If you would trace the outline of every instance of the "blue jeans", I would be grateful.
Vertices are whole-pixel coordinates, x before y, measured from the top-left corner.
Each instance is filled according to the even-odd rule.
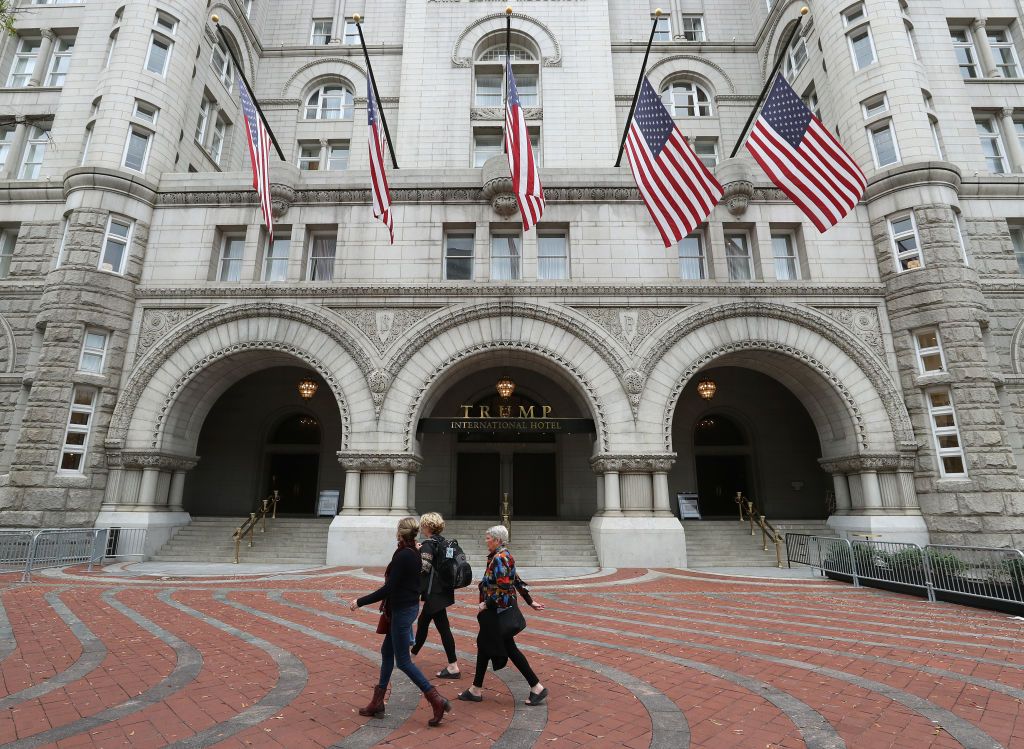
[[[411,627],[418,615],[419,607],[418,603],[411,606],[392,611],[391,630],[384,638],[381,648],[381,665],[379,687],[386,688],[390,681],[395,665],[412,680],[415,685],[423,692],[429,691],[431,685],[425,676],[412,660],[410,652]]]

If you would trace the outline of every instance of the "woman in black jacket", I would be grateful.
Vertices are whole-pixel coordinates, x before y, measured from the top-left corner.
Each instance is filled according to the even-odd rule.
[[[416,545],[419,523],[414,517],[405,517],[399,522],[397,530],[398,546],[385,572],[385,584],[373,593],[351,601],[350,606],[353,611],[360,607],[381,601],[382,623],[386,623],[387,629],[381,648],[382,657],[379,682],[367,707],[359,710],[361,716],[381,717],[385,709],[385,696],[395,665],[409,677],[424,694],[434,713],[428,723],[431,727],[439,725],[445,713],[451,710],[449,702],[442,697],[413,662],[409,651],[411,628],[417,617],[419,605],[421,559]]]
[[[417,655],[427,640],[430,622],[434,621],[448,660],[448,665],[435,675],[439,678],[456,679],[461,676],[454,641],[446,611],[447,607],[454,604],[454,589],[444,582],[438,572],[438,565],[442,564],[447,543],[441,534],[445,526],[444,518],[439,513],[431,512],[420,517],[420,530],[425,539],[420,546],[422,565],[421,599],[424,603],[418,621],[412,654]]]

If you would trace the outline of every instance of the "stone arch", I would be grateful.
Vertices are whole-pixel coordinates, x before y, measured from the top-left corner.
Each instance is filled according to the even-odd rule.
[[[365,68],[348,59],[331,57],[318,59],[300,66],[288,79],[281,90],[281,98],[303,100],[315,83],[319,84],[330,81],[338,81],[347,85],[353,90],[355,96],[359,96],[361,91],[365,93],[366,75]]]
[[[643,353],[642,371],[648,375],[640,412],[640,422],[660,420],[665,444],[670,449],[672,417],[686,381],[710,363],[734,363],[764,372],[786,385],[802,401],[818,427],[824,450],[858,453],[869,450],[895,450],[916,447],[912,425],[897,388],[881,362],[851,334],[824,315],[793,306],[755,302],[741,302],[697,309]]]
[[[372,421],[371,397],[365,379],[371,367],[366,353],[335,322],[304,306],[252,303],[220,307],[191,317],[164,336],[135,366],[115,408],[108,436],[118,447],[181,452],[193,447],[205,415],[221,393],[246,374],[271,366],[295,364],[299,360],[317,371],[334,395],[342,419],[343,447],[351,440],[351,423],[363,424]]]
[[[14,373],[17,360],[17,351],[16,340],[12,328],[4,316],[0,314],[0,372],[9,373]]]
[[[766,78],[769,71],[781,52],[779,48],[781,41],[787,37],[790,29],[800,16],[799,8],[804,3],[797,0],[790,0],[790,2],[780,4],[781,6],[770,24],[764,47],[761,53],[761,67],[762,79]]]
[[[692,79],[706,88],[713,97],[722,94],[735,95],[735,86],[725,69],[708,59],[697,55],[679,54],[664,57],[649,67],[648,74],[656,90],[660,92],[663,87],[671,80],[686,78]]]
[[[1014,330],[1011,340],[1010,354],[1013,373],[1017,375],[1024,374],[1024,319],[1023,317]]]
[[[466,68],[472,66],[473,54],[482,39],[495,32],[504,32],[506,25],[506,13],[491,13],[471,22],[458,37],[453,47],[451,55],[452,66]],[[560,67],[562,57],[559,43],[550,28],[539,20],[522,13],[512,13],[518,33],[531,38],[540,51],[540,64],[544,67]]]
[[[236,56],[244,61],[246,68],[245,73],[248,80],[253,81],[255,70],[254,53],[249,39],[242,29],[242,23],[234,10],[224,3],[217,3],[208,9],[207,16],[214,14],[219,15],[221,25],[229,39],[228,44],[234,43]],[[220,38],[215,30],[209,29],[212,33],[212,43],[216,45]]]

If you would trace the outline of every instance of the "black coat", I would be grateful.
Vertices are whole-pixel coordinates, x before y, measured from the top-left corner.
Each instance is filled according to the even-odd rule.
[[[455,604],[454,589],[444,585],[434,569],[434,564],[445,545],[445,539],[441,536],[434,536],[423,542],[420,549],[422,563],[421,568],[421,599],[424,603],[423,612],[428,616]]]

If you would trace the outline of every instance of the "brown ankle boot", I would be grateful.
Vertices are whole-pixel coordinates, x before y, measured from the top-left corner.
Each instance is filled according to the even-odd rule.
[[[424,695],[433,710],[433,717],[428,722],[429,726],[434,727],[439,725],[445,713],[451,711],[450,703],[439,693],[435,687],[431,687]]]
[[[385,711],[385,703],[386,687],[375,686],[372,699],[368,706],[358,711],[360,716],[378,718],[382,717]]]

